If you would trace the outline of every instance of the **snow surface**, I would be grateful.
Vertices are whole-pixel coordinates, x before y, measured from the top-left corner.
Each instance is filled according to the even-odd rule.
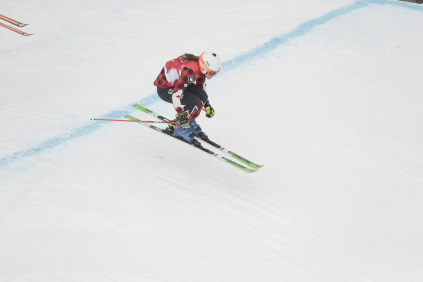
[[[0,281],[211,281],[337,281],[423,281],[423,9],[422,5],[393,1],[313,0],[291,1],[272,0],[213,1],[129,0],[87,1],[19,0],[2,2],[0,14],[31,24],[21,29],[36,35],[23,37],[4,28],[0,29],[0,61]],[[208,82],[209,98],[217,113],[213,119],[200,118],[199,123],[214,140],[264,166],[258,173],[248,174],[134,123],[89,121],[90,118],[122,118],[127,112],[144,119],[151,118],[131,107],[136,101],[168,117],[174,114],[172,107],[157,98],[153,82],[165,62],[185,52],[200,53],[205,50],[216,51],[224,60],[224,71]]]

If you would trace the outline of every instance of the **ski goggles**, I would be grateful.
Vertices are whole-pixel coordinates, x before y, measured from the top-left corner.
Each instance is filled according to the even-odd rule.
[[[209,71],[208,74],[212,76],[216,75],[220,70],[218,71]]]

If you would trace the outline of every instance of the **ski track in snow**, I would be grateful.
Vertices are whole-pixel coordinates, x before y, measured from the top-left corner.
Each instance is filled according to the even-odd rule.
[[[369,1],[358,1],[351,5],[345,6],[325,14],[320,17],[310,20],[300,25],[290,32],[273,38],[264,44],[255,48],[248,52],[223,63],[223,70],[229,71],[237,68],[272,51],[287,42],[305,35],[316,27],[324,24],[334,19],[352,12],[356,10],[365,8],[372,4],[389,5],[396,5],[420,11],[423,11],[423,7],[411,3],[386,0],[373,0]],[[67,134],[49,139],[33,147],[22,150],[0,159],[0,168],[8,165],[23,158],[35,155],[60,145],[66,142],[93,132],[101,127],[100,123],[92,123],[76,128]],[[137,102],[133,102],[122,109],[110,112],[100,117],[103,119],[115,119],[120,118],[126,114],[132,112],[132,105]],[[155,92],[141,99],[138,103],[148,107],[160,100]]]

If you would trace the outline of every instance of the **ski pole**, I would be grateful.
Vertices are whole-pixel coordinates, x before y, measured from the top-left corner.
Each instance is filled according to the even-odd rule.
[[[150,121],[134,120],[126,120],[110,119],[103,119],[91,118],[91,120],[106,121],[112,121],[129,122],[135,122],[152,123],[165,123],[170,124],[168,123],[175,124],[180,124],[177,122],[173,122],[157,121]]]

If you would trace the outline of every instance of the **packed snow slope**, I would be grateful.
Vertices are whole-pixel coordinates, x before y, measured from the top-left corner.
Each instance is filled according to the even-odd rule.
[[[291,1],[270,0],[216,1],[127,0],[87,1],[19,0],[2,2],[0,14],[31,24],[21,29],[36,34],[27,38],[0,27],[0,281],[125,281],[208,282],[223,281],[374,282],[423,281],[423,10],[421,5],[394,1],[313,0]],[[152,119],[131,106],[138,102],[170,118],[175,114],[172,106],[158,100],[153,82],[166,61],[187,52],[198,54],[206,50],[216,51],[224,61],[224,69],[208,83],[209,99],[217,113],[212,120],[202,116],[198,121],[210,137],[230,149],[264,166],[259,172],[248,174],[185,145],[134,123],[90,121],[90,118],[121,118],[128,113],[143,119]]]

